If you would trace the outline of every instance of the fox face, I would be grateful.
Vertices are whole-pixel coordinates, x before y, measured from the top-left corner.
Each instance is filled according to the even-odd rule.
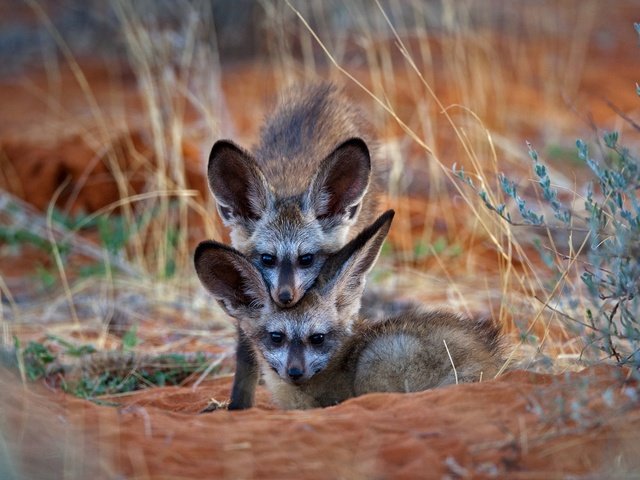
[[[258,268],[246,257],[232,248],[212,241],[202,242],[195,252],[195,265],[200,281],[230,315],[238,319],[240,327],[246,334],[259,357],[263,367],[276,373],[281,381],[298,386],[312,381],[314,377],[326,369],[350,335],[353,322],[357,317],[366,275],[373,266],[389,229],[393,216],[393,211],[388,211],[375,222],[337,252],[327,256],[315,282],[295,306],[283,309],[273,300]]]
[[[362,139],[352,138],[337,146],[320,164],[308,179],[289,180],[280,178],[273,179],[277,186],[272,185],[256,159],[249,153],[229,141],[219,141],[212,147],[208,167],[208,180],[223,222],[230,227],[232,245],[245,255],[262,274],[271,299],[280,307],[291,307],[298,303],[307,289],[313,284],[328,255],[347,243],[350,229],[357,221],[363,199],[369,186],[371,165],[368,148]]]
[[[325,369],[350,332],[350,327],[339,320],[336,309],[321,308],[317,305],[307,305],[307,301],[302,301],[291,311],[277,310],[264,317],[265,321],[257,324],[244,326],[245,330],[269,369],[275,372],[283,381],[295,385],[303,384]]]

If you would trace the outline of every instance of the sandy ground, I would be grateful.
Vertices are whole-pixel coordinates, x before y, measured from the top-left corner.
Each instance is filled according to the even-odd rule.
[[[267,392],[260,388],[257,407],[247,411],[198,414],[213,399],[227,401],[231,382],[230,376],[204,381],[197,389],[190,386],[154,388],[92,402],[69,396],[40,382],[23,385],[13,373],[0,371],[0,478],[407,478],[640,478],[640,408],[637,382],[628,379],[629,371],[601,365],[576,373],[549,375],[515,371],[494,380],[413,394],[368,395],[328,409],[302,412],[281,412],[271,406]],[[152,135],[138,113],[143,107],[133,76],[88,62],[82,67],[109,130],[103,131],[71,71],[64,66],[53,84],[45,71],[31,71],[24,77],[5,80],[0,89],[0,187],[44,211],[62,182],[69,181],[57,204],[72,213],[94,212],[120,199],[112,158],[126,173],[130,193],[141,193],[156,164]],[[485,119],[497,137],[509,138],[524,149],[524,139],[560,142],[590,132],[590,121],[612,128],[630,128],[606,103],[606,99],[624,111],[638,110],[634,84],[640,77],[637,58],[631,26],[619,30],[620,42],[609,48],[606,40],[592,45],[575,95],[564,102],[546,104],[539,75],[529,83],[506,78],[504,96],[488,99],[503,111]],[[231,127],[222,126],[215,135],[230,136],[248,147],[255,138],[264,107],[278,87],[261,65],[235,65],[225,71],[220,85]],[[416,180],[408,195],[385,199],[385,204],[400,210],[390,241],[399,246],[411,232],[422,232],[425,215],[437,216],[440,212],[426,200],[428,173],[415,162],[409,165]],[[33,295],[33,273],[37,267],[53,268],[51,257],[31,248],[3,256],[0,273],[18,299]],[[185,159],[186,187],[194,190],[203,205],[210,199],[204,177],[204,165],[213,137],[200,133],[182,138],[179,151]],[[475,249],[476,264],[468,261],[465,268],[496,270],[496,254],[478,238],[465,247]],[[154,347],[166,346],[171,335],[154,331],[154,318],[149,316],[139,323],[140,337]],[[228,327],[225,334],[213,333],[205,349],[211,353],[230,352]],[[395,105],[402,118],[412,118],[414,104],[400,92]],[[437,234],[466,225],[463,216],[434,223]],[[458,92],[446,90],[447,79],[439,79],[438,93],[446,104],[459,102]],[[43,338],[36,324],[10,326],[26,338]],[[389,142],[404,138],[398,126],[389,121],[383,139]],[[441,129],[438,147],[445,157],[452,142]],[[554,167],[580,178],[574,164],[557,161]],[[163,321],[176,329],[194,326],[180,317]],[[190,234],[194,243],[204,238],[202,227],[195,220]],[[529,53],[544,60],[546,45],[532,45]],[[190,352],[203,348],[202,340],[179,344]],[[106,347],[119,348],[120,337],[111,334]],[[422,162],[425,154],[412,146],[406,150]],[[417,263],[413,266],[428,271],[432,263]],[[186,108],[187,122],[197,115]],[[352,88],[355,97],[364,98],[362,92]],[[213,213],[211,221],[220,226]]]
[[[270,406],[266,393],[260,389],[257,408],[241,412],[218,411],[197,414],[212,398],[226,400],[230,378],[207,382],[194,390],[189,386],[157,388],[103,400],[106,405],[97,405],[34,385],[22,388],[3,374],[0,397],[3,407],[0,414],[10,459],[9,470],[18,478],[343,478],[636,478],[640,473],[640,461],[637,431],[640,426],[640,410],[636,399],[638,383],[626,380],[629,372],[613,367],[599,367],[572,374],[554,376],[515,371],[496,380],[412,394],[373,394],[353,399],[335,407],[305,411],[281,412]]]

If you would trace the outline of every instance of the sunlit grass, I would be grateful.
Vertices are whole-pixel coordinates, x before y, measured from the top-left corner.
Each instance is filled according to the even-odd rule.
[[[191,266],[193,244],[204,238],[225,239],[209,194],[188,183],[189,152],[196,148],[200,175],[204,175],[207,151],[217,138],[228,135],[252,139],[268,103],[265,92],[275,95],[292,84],[330,78],[340,84],[369,117],[379,135],[377,155],[388,174],[384,205],[397,211],[386,254],[382,258],[371,285],[397,297],[418,299],[426,304],[493,317],[520,347],[518,354],[538,350],[551,357],[578,355],[581,342],[569,333],[557,313],[548,308],[566,284],[575,283],[575,250],[568,261],[551,250],[550,257],[566,271],[550,284],[549,273],[534,248],[530,231],[510,226],[488,211],[472,190],[456,178],[451,167],[462,167],[494,204],[506,202],[496,174],[506,170],[522,178],[530,178],[525,139],[517,133],[549,119],[554,105],[577,92],[597,7],[594,3],[565,6],[520,4],[521,12],[504,3],[491,10],[454,2],[348,2],[260,1],[264,19],[256,28],[265,33],[265,49],[261,64],[247,67],[247,89],[224,83],[236,66],[221,63],[216,44],[214,15],[208,3],[185,3],[168,23],[158,20],[153,1],[133,2],[114,0],[112,6],[125,49],[122,70],[133,74],[136,102],[126,101],[118,89],[133,88],[114,81],[113,106],[104,105],[77,57],[36,0],[27,1],[54,40],[62,56],[47,60],[47,68],[67,69],[89,108],[91,121],[78,124],[58,96],[33,86],[32,90],[48,104],[58,122],[68,122],[95,154],[75,186],[59,185],[60,203],[53,197],[44,215],[21,205],[7,223],[13,237],[22,228],[35,234],[52,257],[40,277],[49,279],[45,295],[16,303],[14,291],[2,280],[2,340],[11,347],[14,335],[37,339],[55,327],[57,333],[93,341],[99,349],[112,349],[119,340],[111,325],[124,309],[129,327],[161,312],[162,322],[146,322],[148,340],[135,348],[156,351],[165,330],[181,331],[178,339],[164,343],[176,347],[193,337],[192,350],[211,348],[212,342],[231,346],[231,322],[210,302],[198,286]],[[71,218],[73,203],[101,161],[117,190],[118,199],[65,226],[63,218]],[[512,108],[512,102],[525,86],[542,107],[531,113]],[[543,23],[535,13],[542,7],[556,14],[555,22]],[[232,122],[243,115],[253,119],[250,127],[237,131]],[[200,340],[212,325],[218,330],[207,343]],[[93,302],[104,307],[78,312],[80,305]],[[561,19],[579,17],[567,32]],[[230,103],[242,105],[242,112],[227,111]],[[554,241],[553,232],[540,231],[541,237]],[[533,140],[545,140],[542,127]],[[514,22],[498,22],[502,16]]]

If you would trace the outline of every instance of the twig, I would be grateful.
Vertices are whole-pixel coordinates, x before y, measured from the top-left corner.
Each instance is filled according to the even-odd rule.
[[[227,358],[228,354],[223,354],[220,358],[213,360],[201,374],[197,380],[192,387],[192,391],[195,391],[202,381],[216,368],[221,365],[222,362]]]
[[[458,377],[456,368],[449,350],[445,339],[443,339],[443,342],[448,355],[454,372],[456,386],[459,382],[458,381]]]
[[[622,300],[619,300],[615,305],[612,310],[610,315],[608,316],[609,328],[606,333],[611,347],[611,351],[613,355],[616,359],[620,365],[621,358],[614,345],[612,338],[611,331],[613,324],[613,318],[617,311]]]
[[[547,308],[561,316],[578,324],[591,329],[595,331],[600,331],[596,327],[576,319],[565,313],[553,307],[546,303],[536,295],[533,297]]]
[[[618,115],[633,127],[635,130],[640,131],[640,125],[623,112],[620,108],[616,106],[613,102],[606,98],[603,98],[606,104]]]

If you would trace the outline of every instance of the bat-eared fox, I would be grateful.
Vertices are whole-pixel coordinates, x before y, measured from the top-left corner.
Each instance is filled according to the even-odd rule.
[[[202,242],[195,252],[195,264],[200,281],[230,315],[238,319],[248,354],[257,360],[266,384],[276,404],[285,409],[322,407],[333,405],[351,397],[371,392],[414,392],[452,383],[476,381],[494,377],[501,365],[500,330],[490,321],[479,321],[448,313],[415,309],[377,321],[358,319],[358,313],[366,276],[375,262],[391,225],[394,212],[389,210],[338,251],[327,255],[313,283],[294,307],[284,308],[275,300],[259,269],[250,258],[234,249],[213,241]]]
[[[230,228],[231,244],[251,262],[265,280],[267,292],[274,304],[283,308],[291,308],[297,305],[307,289],[314,283],[327,257],[342,247],[374,219],[380,190],[380,168],[374,154],[371,127],[357,108],[350,103],[333,84],[324,83],[308,87],[290,89],[263,124],[258,145],[250,152],[227,140],[220,140],[213,145],[208,161],[208,181],[223,223]],[[258,375],[257,367],[243,330],[239,328],[236,371],[229,409],[240,409],[252,406]]]

